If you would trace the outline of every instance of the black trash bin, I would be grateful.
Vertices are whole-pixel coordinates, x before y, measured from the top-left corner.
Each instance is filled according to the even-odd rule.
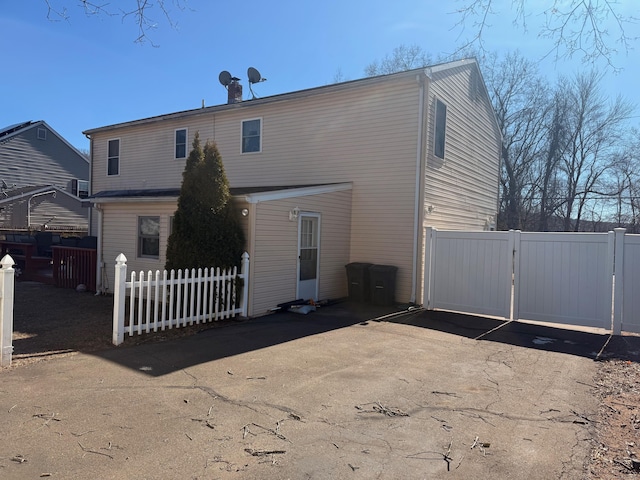
[[[370,300],[369,290],[370,292],[369,281],[369,268],[373,265],[370,263],[355,262],[346,265],[348,284],[348,293],[350,301],[362,302],[360,303],[367,302]]]
[[[395,300],[395,284],[397,268],[396,266],[386,265],[373,265],[369,268],[370,288],[370,294],[373,305],[386,306],[390,306],[394,304]]]

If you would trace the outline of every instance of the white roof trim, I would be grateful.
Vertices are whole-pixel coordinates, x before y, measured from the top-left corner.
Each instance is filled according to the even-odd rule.
[[[323,194],[349,190],[353,189],[351,181],[346,183],[306,187],[305,187],[274,191],[250,194],[245,195],[245,199],[247,203],[254,204],[266,201],[276,200],[306,196]]]

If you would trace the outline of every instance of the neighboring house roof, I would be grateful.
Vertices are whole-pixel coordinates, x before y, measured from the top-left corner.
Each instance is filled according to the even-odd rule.
[[[19,123],[0,129],[0,145],[1,145],[9,141],[10,139],[19,135],[30,129],[44,126],[55,135],[64,143],[84,160],[85,160],[88,165],[89,160],[78,150],[52,128],[43,119],[38,121],[30,121]]]
[[[244,187],[230,188],[231,195],[235,197],[244,197],[248,203],[256,203],[261,201],[285,198],[292,198],[302,196],[319,194],[351,189],[353,185],[349,182],[341,183],[306,185],[250,187]],[[180,193],[180,189],[148,189],[126,190],[112,190],[99,192],[88,198],[93,203],[99,203],[118,202],[126,199],[129,201],[136,199],[139,201],[155,201],[159,198],[173,199],[179,197]]]
[[[96,133],[124,127],[141,125],[168,120],[174,120],[184,117],[201,115],[247,107],[253,105],[259,105],[302,98],[310,96],[348,89],[359,86],[385,82],[395,78],[408,77],[423,74],[429,77],[436,73],[470,64],[478,64],[474,57],[460,60],[396,73],[365,78],[318,87],[288,93],[280,94],[258,99],[246,100],[237,103],[220,105],[189,110],[167,114],[85,130],[82,134],[89,135]],[[482,80],[483,87],[486,93],[486,86]]]
[[[77,201],[81,201],[79,198],[55,186],[49,185],[40,185],[38,186],[32,186],[16,188],[8,190],[4,190],[2,194],[0,194],[0,205],[6,204],[10,204],[20,199],[25,198],[52,190],[55,190],[56,194],[60,193],[67,196],[72,199]]]

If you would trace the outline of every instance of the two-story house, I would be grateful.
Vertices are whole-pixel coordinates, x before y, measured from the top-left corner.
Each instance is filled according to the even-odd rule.
[[[89,196],[90,161],[70,144],[44,121],[30,121],[0,129],[0,229],[8,230],[17,229],[30,229],[37,230],[45,228],[87,231],[90,208],[81,201]]]
[[[246,248],[250,256],[249,315],[261,315],[279,303],[299,298],[329,299],[347,296],[346,263],[359,262],[397,266],[395,298],[398,302],[422,302],[425,226],[455,229],[487,229],[493,226],[497,208],[501,137],[485,85],[476,60],[467,59],[404,72],[346,82],[253,100],[234,102],[230,91],[230,103],[90,129],[92,158],[92,201],[97,211],[93,234],[98,237],[100,264],[106,270],[98,275],[103,291],[113,287],[114,258],[124,252],[131,270],[162,270],[183,171],[194,134],[217,143],[246,234]]]

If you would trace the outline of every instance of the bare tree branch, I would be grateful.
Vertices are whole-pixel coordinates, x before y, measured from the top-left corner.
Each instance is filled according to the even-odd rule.
[[[123,22],[132,19],[138,30],[138,35],[133,42],[142,44],[148,42],[153,46],[157,47],[149,35],[152,30],[158,28],[159,22],[154,19],[154,14],[159,13],[173,30],[177,28],[177,24],[174,20],[172,6],[181,11],[187,8],[187,0],[128,0],[128,7],[117,7],[107,2],[99,2],[87,0],[78,0],[77,7],[82,10],[85,16],[106,16],[111,17],[120,16]],[[47,18],[51,21],[70,21],[71,15],[68,8],[64,6],[65,0],[58,1],[52,0],[43,0],[47,7]],[[120,2],[120,6],[126,3]]]
[[[544,17],[544,22],[537,36],[552,40],[552,46],[545,56],[554,56],[557,61],[580,55],[583,61],[591,63],[602,60],[616,72],[620,67],[614,64],[614,56],[621,51],[627,53],[633,49],[633,44],[640,38],[627,36],[627,29],[638,22],[638,16],[623,14],[624,4],[615,0],[547,0],[547,6],[520,0],[511,0],[513,24],[527,31],[527,18],[531,15]],[[461,28],[463,33],[467,28],[472,30],[471,38],[460,48],[465,49],[476,44],[480,50],[485,51],[483,38],[486,30],[491,27],[490,16],[505,15],[494,8],[493,0],[467,0],[465,4],[454,12],[460,17],[455,26]],[[640,15],[640,7],[636,7],[637,15]]]

